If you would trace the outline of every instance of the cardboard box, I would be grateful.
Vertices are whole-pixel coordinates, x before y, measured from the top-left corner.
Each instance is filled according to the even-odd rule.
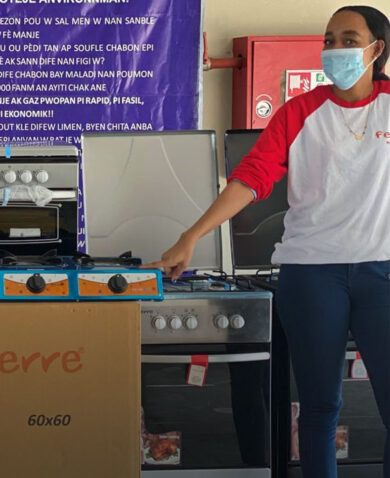
[[[140,306],[136,302],[113,302],[85,303],[0,303],[0,475],[9,478],[140,478]]]

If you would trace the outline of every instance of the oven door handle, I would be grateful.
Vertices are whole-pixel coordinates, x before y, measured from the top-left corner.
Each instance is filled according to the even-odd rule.
[[[249,362],[266,361],[270,359],[270,353],[266,352],[262,352],[258,353],[230,354],[212,355],[208,355],[208,363],[226,363]],[[141,360],[142,363],[160,364],[191,364],[191,355],[142,355]]]
[[[57,200],[57,201],[61,200],[72,199],[76,199],[76,191],[74,190],[52,190],[52,195],[53,193],[52,200]]]
[[[52,190],[52,196],[51,201],[56,201],[56,202],[68,200],[76,200],[77,196],[76,195],[76,191],[60,190]],[[33,202],[29,196],[28,198],[27,194],[22,194],[17,197],[11,197],[10,202],[11,203],[21,204],[22,203],[33,204]],[[0,200],[4,196],[0,194]],[[51,202],[47,203],[50,207]],[[46,206],[41,206],[44,207]]]

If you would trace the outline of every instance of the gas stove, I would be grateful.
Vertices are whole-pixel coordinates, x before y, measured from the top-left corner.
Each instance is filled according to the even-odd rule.
[[[224,275],[226,274],[182,276],[174,283],[164,279],[164,302],[145,302],[141,304],[142,347],[141,364],[143,390],[142,401],[145,431],[142,436],[142,447],[145,460],[142,467],[142,477],[178,478],[183,475],[190,477],[208,478],[212,476],[271,477],[270,463],[271,437],[271,319],[272,293],[254,287],[249,280]],[[166,446],[173,434],[179,461],[155,460],[151,451],[156,446]]]
[[[142,270],[138,268],[141,263],[141,259],[132,257],[130,252],[125,253],[118,257],[111,258],[93,257],[78,252],[74,257],[57,255],[57,250],[51,250],[40,256],[26,255],[17,256],[5,250],[0,250],[0,300],[163,300],[163,293],[161,272],[157,270]]]
[[[138,268],[142,263],[141,259],[133,257],[131,252],[126,252],[117,257],[92,257],[86,254],[77,254],[72,260],[75,267],[75,276],[77,295],[77,299],[82,300],[110,300],[114,299],[129,300],[163,300],[162,276],[160,270],[147,270]]]
[[[69,258],[58,256],[55,250],[50,251],[40,256],[17,256],[5,250],[0,250],[0,286],[1,284],[0,297],[1,300],[24,300],[28,299],[51,300],[59,300],[74,299],[75,295],[72,261]]]

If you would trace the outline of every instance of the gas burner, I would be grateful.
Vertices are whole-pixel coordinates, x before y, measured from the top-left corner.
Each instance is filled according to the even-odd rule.
[[[82,266],[92,267],[97,266],[116,266],[139,267],[142,263],[142,259],[132,256],[132,251],[128,251],[117,257],[93,257],[89,255],[84,253],[78,252],[74,255],[72,259],[75,264]]]
[[[30,254],[30,256],[26,255],[17,256],[5,250],[0,249],[0,266],[6,267],[21,266],[64,266],[65,264],[61,256],[57,256],[57,250],[53,249],[48,251],[44,254],[35,256]]]

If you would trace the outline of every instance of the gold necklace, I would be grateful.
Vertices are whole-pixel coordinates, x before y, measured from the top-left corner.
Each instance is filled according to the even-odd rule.
[[[366,121],[364,127],[364,128],[361,134],[357,133],[351,129],[345,118],[345,116],[342,107],[339,106],[344,123],[347,128],[348,128],[349,132],[353,134],[356,141],[362,140],[366,132],[372,104],[373,103],[372,101],[373,91],[372,91],[370,96],[368,108],[367,112]]]

